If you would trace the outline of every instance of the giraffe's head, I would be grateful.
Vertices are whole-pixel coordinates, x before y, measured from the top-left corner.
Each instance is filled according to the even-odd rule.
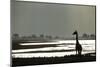
[[[74,31],[72,35],[76,35],[77,34],[77,30],[75,30],[75,33]]]

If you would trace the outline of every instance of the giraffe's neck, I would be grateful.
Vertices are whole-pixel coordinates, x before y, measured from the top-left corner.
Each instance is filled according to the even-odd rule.
[[[76,43],[79,44],[78,37],[78,32],[76,35]]]

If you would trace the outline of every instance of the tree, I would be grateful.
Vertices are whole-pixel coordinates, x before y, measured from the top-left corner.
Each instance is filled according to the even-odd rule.
[[[88,36],[89,35],[85,33],[81,36],[84,38],[87,38]]]
[[[12,37],[14,40],[19,39],[19,34],[15,33],[15,35],[14,33]]]
[[[40,38],[44,38],[44,35],[42,34],[40,34]]]
[[[46,38],[51,39],[52,39],[52,36],[48,35],[46,35]]]
[[[19,36],[20,35],[16,33],[14,34],[13,35],[14,38],[18,38]]]
[[[57,37],[56,35],[55,39],[59,39],[58,35]]]
[[[52,36],[49,35],[48,38],[51,39],[52,39]]]
[[[91,38],[95,38],[95,34],[91,34],[90,36]]]
[[[34,38],[38,37],[34,34],[32,34],[32,37]]]

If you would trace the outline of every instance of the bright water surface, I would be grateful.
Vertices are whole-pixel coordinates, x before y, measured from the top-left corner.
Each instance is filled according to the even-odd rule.
[[[58,40],[54,42],[37,43],[22,43],[19,45],[25,46],[30,45],[34,45],[32,46],[39,45],[37,46],[42,45],[46,45],[47,44],[52,45],[53,44],[57,46],[55,47],[50,47],[52,46],[48,47],[36,48],[31,49],[33,48],[29,49],[24,49],[12,50],[12,57],[15,58],[25,58],[40,57],[61,57],[67,55],[75,55],[76,54],[75,49],[75,45],[76,41],[74,40]],[[95,40],[79,40],[79,41],[82,46],[83,50],[82,49],[82,54],[90,53],[94,53],[95,51]],[[39,51],[43,51],[44,52],[39,52]],[[67,51],[70,50],[72,51]],[[60,45],[57,45],[58,44]],[[46,52],[47,51],[49,52]]]

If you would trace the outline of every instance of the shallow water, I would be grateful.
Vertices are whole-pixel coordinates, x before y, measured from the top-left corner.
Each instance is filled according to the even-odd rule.
[[[37,43],[21,43],[20,45],[24,46],[29,45],[34,45],[32,46],[36,45],[40,46],[38,45],[45,45],[43,44],[47,45],[46,44],[52,45],[53,44],[57,46],[55,47],[49,47],[37,48],[31,49],[33,48],[29,49],[26,49],[12,50],[12,57],[16,58],[20,57],[18,58],[25,58],[40,57],[57,57],[55,56],[59,57],[67,55],[74,55],[76,53],[75,50],[75,42],[77,41],[73,40],[58,40],[54,42]],[[79,40],[79,41],[82,46],[83,50],[82,49],[82,54],[91,53],[95,52],[95,40]],[[68,50],[73,50],[71,51],[67,51]],[[62,51],[62,50],[66,50],[66,51]],[[42,53],[40,52],[43,51]],[[60,45],[57,45],[58,44]],[[28,53],[25,53],[26,52]]]

